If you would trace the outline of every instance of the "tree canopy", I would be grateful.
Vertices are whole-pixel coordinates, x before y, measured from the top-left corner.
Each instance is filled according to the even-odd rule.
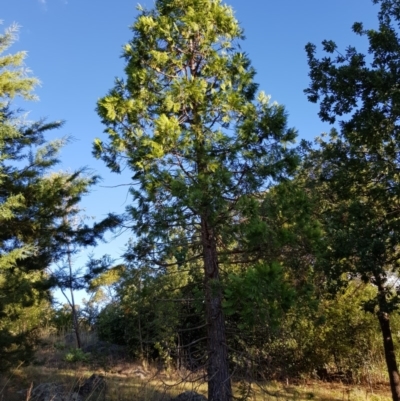
[[[25,52],[6,54],[19,28],[13,25],[0,36],[0,326],[0,369],[27,360],[34,344],[36,328],[53,317],[51,324],[59,332],[66,328],[74,329],[79,350],[71,350],[68,360],[87,362],[93,357],[86,353],[81,329],[95,330],[99,339],[125,346],[131,357],[157,362],[159,367],[174,368],[191,380],[206,379],[209,400],[230,401],[234,398],[246,399],[252,394],[251,384],[308,377],[352,383],[370,380],[371,364],[380,372],[386,362],[394,401],[400,399],[400,381],[395,350],[398,340],[400,296],[399,275],[399,178],[400,142],[398,95],[400,7],[397,0],[372,0],[380,6],[378,29],[366,29],[358,21],[352,31],[370,42],[367,55],[350,46],[341,54],[334,41],[323,41],[323,55],[311,42],[306,46],[310,83],[305,92],[311,102],[319,104],[319,118],[335,127],[312,143],[296,147],[297,130],[288,127],[287,110],[258,88],[255,70],[243,49],[244,34],[231,8],[220,0],[155,0],[152,9],[140,7],[132,27],[132,39],[123,47],[124,77],[116,79],[110,91],[98,100],[96,110],[105,128],[104,138],[94,139],[93,154],[113,172],[128,177],[129,202],[122,216],[111,215],[91,226],[82,222],[80,201],[100,179],[84,167],[71,172],[57,171],[60,149],[69,142],[69,137],[47,141],[48,134],[63,127],[63,122],[29,121],[15,105],[15,99],[33,100],[37,81],[24,66]],[[95,246],[107,230],[119,226],[132,234],[117,265],[110,256],[90,257],[84,272],[73,269],[73,256],[86,246]],[[51,314],[42,313],[52,306],[51,291],[58,286],[69,304]],[[74,290],[86,288],[92,295],[84,310],[78,308]]]
[[[102,158],[113,172],[121,172],[121,162],[132,171],[132,204],[127,209],[137,241],[133,256],[140,260],[147,260],[150,266],[165,268],[171,263],[181,265],[196,259],[202,260],[208,337],[208,373],[209,399],[228,400],[232,398],[222,301],[220,266],[233,249],[239,254],[244,252],[236,234],[241,224],[250,224],[257,194],[266,190],[273,183],[290,176],[297,164],[296,152],[290,147],[296,136],[295,130],[286,128],[286,114],[283,106],[271,102],[262,91],[257,96],[257,86],[253,80],[255,73],[248,58],[237,46],[243,35],[230,7],[217,0],[158,0],[152,10],[141,10],[132,28],[133,38],[124,48],[126,80],[117,80],[113,89],[98,102],[98,112],[107,128],[109,142],[105,143],[99,139],[95,141],[95,155]]]
[[[12,101],[17,95],[29,100],[33,97],[32,92],[37,80],[25,74],[23,64],[25,53],[20,53],[0,56],[0,219],[2,228],[0,235],[0,352],[3,360],[5,353],[20,353],[22,341],[29,344],[29,332],[36,327],[26,327],[24,332],[13,331],[11,322],[19,318],[24,308],[40,304],[44,298],[50,299],[52,280],[48,267],[66,254],[66,236],[83,245],[93,245],[102,235],[105,229],[115,226],[116,220],[111,216],[93,227],[83,226],[75,228],[65,219],[80,213],[79,203],[82,196],[88,193],[90,187],[97,182],[98,177],[87,173],[83,169],[70,173],[53,171],[58,162],[58,151],[69,140],[66,138],[47,142],[45,136],[48,131],[62,127],[63,123],[58,121],[49,123],[44,121],[30,122],[26,121],[21,113],[13,109]],[[3,54],[15,39],[16,27],[12,27],[0,36],[0,49]]]
[[[399,175],[399,160],[400,152],[398,92],[400,43],[399,36],[400,13],[397,1],[385,0],[373,0],[380,5],[378,30],[364,28],[362,23],[355,23],[352,30],[358,35],[365,36],[369,42],[368,55],[360,53],[353,47],[349,47],[344,54],[338,52],[334,41],[323,41],[323,47],[328,56],[318,59],[316,55],[316,47],[311,44],[306,45],[311,82],[306,92],[310,101],[319,103],[321,120],[333,123],[339,119],[340,130],[332,130],[328,142],[323,137],[319,141],[319,149],[311,152],[309,160],[310,164],[307,174],[318,179],[313,181],[322,193],[323,204],[322,211],[326,222],[327,248],[325,264],[331,278],[338,283],[358,278],[377,287],[377,295],[364,304],[366,310],[376,313],[381,327],[389,376],[394,401],[400,399],[400,382],[389,318],[399,305],[398,288],[393,277],[399,274],[399,249],[398,245],[400,188]]]

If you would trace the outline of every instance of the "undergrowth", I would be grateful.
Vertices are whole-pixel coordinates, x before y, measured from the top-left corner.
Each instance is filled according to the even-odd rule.
[[[68,333],[47,333],[37,351],[35,361],[29,366],[19,366],[5,374],[0,374],[0,401],[35,401],[31,396],[34,389],[45,383],[56,383],[72,394],[78,386],[94,373],[103,376],[107,384],[103,391],[89,395],[85,400],[92,401],[167,401],[185,391],[195,391],[206,396],[207,387],[200,373],[195,377],[188,372],[159,369],[161,367],[125,360],[121,360],[105,355],[74,348],[69,340]],[[372,380],[384,377],[383,372],[371,372],[370,381],[361,385],[350,386],[338,383],[325,383],[313,380],[300,380],[295,383],[282,383],[274,382],[264,383],[253,381],[234,382],[235,397],[239,400],[266,401],[391,401],[388,383],[380,384]],[[85,346],[96,343],[97,339],[94,333],[85,333],[83,337]]]

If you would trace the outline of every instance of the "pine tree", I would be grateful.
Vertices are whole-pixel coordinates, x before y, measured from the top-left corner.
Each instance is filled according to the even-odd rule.
[[[92,227],[82,226],[77,229],[66,223],[66,217],[79,213],[78,205],[81,198],[97,180],[96,176],[86,174],[83,169],[72,173],[54,172],[54,167],[58,162],[57,155],[60,148],[66,143],[67,138],[46,143],[45,136],[47,131],[62,127],[62,122],[47,123],[43,121],[27,122],[20,113],[12,108],[12,101],[17,95],[27,99],[33,98],[32,92],[37,80],[28,76],[23,64],[25,53],[21,53],[0,56],[0,252],[0,357],[2,361],[1,368],[6,368],[13,360],[10,355],[14,353],[17,358],[23,358],[20,354],[30,343],[29,333],[24,332],[16,333],[11,329],[12,323],[16,321],[25,307],[40,305],[41,300],[50,298],[49,290],[52,284],[52,278],[47,268],[66,253],[66,238],[71,238],[78,243],[85,245],[93,245],[106,228],[114,224],[112,217]],[[17,28],[13,27],[0,36],[0,52],[4,53],[14,41]]]
[[[232,399],[224,314],[222,308],[223,294],[221,272],[221,265],[231,251],[231,244],[236,243],[236,253],[243,252],[236,240],[236,224],[249,218],[255,201],[251,195],[267,189],[270,184],[291,175],[298,159],[288,145],[296,136],[295,130],[286,128],[286,115],[283,107],[271,102],[262,91],[256,99],[257,86],[253,81],[255,73],[248,58],[240,49],[239,42],[244,36],[231,8],[216,0],[157,0],[154,9],[147,11],[142,9],[132,28],[133,38],[124,48],[126,80],[117,80],[111,92],[98,102],[98,112],[107,128],[109,143],[97,139],[95,143],[95,155],[102,158],[112,171],[119,173],[127,166],[132,172],[132,203],[127,210],[137,242],[134,252],[135,258],[156,268],[167,268],[169,263],[186,264],[190,258],[202,260],[208,344],[207,376],[209,400],[227,401]]]

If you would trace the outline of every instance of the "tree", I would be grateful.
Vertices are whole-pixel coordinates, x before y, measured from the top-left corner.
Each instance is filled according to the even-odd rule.
[[[23,65],[25,53],[20,53],[0,56],[0,220],[2,229],[0,235],[0,353],[4,369],[12,361],[11,354],[17,355],[24,345],[29,346],[29,332],[15,332],[12,325],[20,316],[24,308],[34,305],[40,305],[42,299],[50,299],[49,289],[54,282],[47,268],[66,254],[66,237],[83,245],[93,245],[102,235],[106,228],[113,227],[117,221],[111,216],[93,227],[83,226],[76,229],[64,219],[79,212],[77,206],[83,194],[88,193],[90,186],[97,182],[98,177],[86,174],[83,169],[72,173],[52,172],[58,161],[57,154],[60,148],[67,142],[67,138],[50,142],[45,141],[46,131],[62,127],[62,122],[47,123],[43,121],[27,122],[17,111],[12,109],[12,101],[15,96],[21,96],[26,99],[33,98],[32,92],[37,80],[26,75]],[[0,52],[3,53],[14,41],[17,28],[13,27],[0,36]]]
[[[310,151],[309,159],[313,166],[309,166],[307,173],[311,183],[322,194],[323,210],[328,247],[324,263],[334,284],[354,278],[359,278],[376,286],[378,295],[365,303],[365,308],[377,315],[380,325],[393,400],[400,400],[400,380],[390,325],[390,315],[398,308],[400,291],[392,277],[399,274],[399,249],[398,241],[400,229],[399,209],[400,193],[399,168],[400,155],[399,96],[398,91],[400,46],[399,35],[400,11],[397,0],[372,0],[380,5],[378,30],[366,30],[361,23],[354,23],[353,30],[356,34],[367,37],[369,41],[368,56],[358,52],[354,47],[349,47],[344,54],[337,52],[337,47],[333,41],[324,41],[323,46],[328,56],[319,60],[316,56],[316,47],[311,44],[306,45],[311,81],[309,88],[305,90],[311,102],[320,102],[320,118],[332,124],[340,117],[340,131],[332,130],[329,141],[323,138],[319,139],[319,150]],[[336,52],[337,56],[333,58],[329,55]]]
[[[81,215],[79,218],[76,214],[80,212],[78,205],[72,205],[67,211],[67,206],[65,206],[65,214],[63,217],[63,224],[70,226],[73,230],[73,237],[69,237],[66,232],[63,239],[64,243],[64,252],[63,256],[57,265],[57,268],[52,270],[52,277],[55,284],[60,290],[67,302],[71,310],[72,324],[76,339],[77,348],[81,348],[82,344],[81,340],[79,319],[78,312],[79,305],[76,305],[74,291],[80,290],[89,289],[91,285],[91,281],[96,279],[101,274],[111,273],[110,267],[113,262],[108,255],[103,255],[102,259],[96,259],[90,257],[85,270],[81,268],[74,268],[74,264],[73,257],[80,252],[85,245],[76,240],[75,234],[82,228],[84,219]]]
[[[269,102],[269,98],[260,92],[256,101],[257,86],[253,81],[255,73],[248,58],[240,49],[238,41],[244,36],[230,8],[217,0],[157,0],[154,9],[147,11],[140,8],[140,14],[133,26],[133,38],[125,47],[123,55],[126,61],[126,81],[118,79],[113,89],[98,102],[98,112],[106,126],[109,142],[95,141],[95,156],[102,159],[113,172],[120,173],[126,165],[133,173],[131,192],[133,201],[127,210],[137,242],[133,257],[141,261],[145,260],[154,268],[166,268],[169,263],[178,264],[187,263],[190,259],[202,259],[208,344],[207,376],[209,400],[230,400],[232,396],[224,316],[221,305],[223,296],[221,266],[228,262],[230,253],[245,253],[235,235],[239,225],[251,221],[251,214],[257,201],[251,196],[267,189],[272,182],[277,182],[292,174],[297,163],[295,151],[288,146],[296,137],[295,130],[286,128],[286,113],[282,106]]]

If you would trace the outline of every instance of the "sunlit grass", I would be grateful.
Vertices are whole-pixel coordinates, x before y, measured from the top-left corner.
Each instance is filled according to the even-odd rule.
[[[64,357],[72,345],[65,342],[65,334],[48,333],[36,355],[36,365],[23,367],[18,365],[13,371],[0,375],[0,401],[32,401],[27,392],[42,383],[55,383],[63,385],[67,391],[73,392],[74,388],[94,373],[104,376],[107,384],[106,391],[88,399],[92,401],[98,400],[111,401],[166,401],[185,391],[194,391],[203,395],[207,395],[207,386],[200,373],[195,376],[183,371],[161,370],[155,366],[144,365],[125,361],[116,364],[115,360],[110,362],[105,357],[104,363],[85,362],[67,362]],[[235,397],[242,400],[259,401],[391,401],[391,396],[388,385],[374,386],[370,385],[360,386],[354,386],[305,380],[294,384],[273,382],[267,383],[252,382],[250,385],[247,381],[233,383]],[[90,343],[95,341],[94,333],[85,333],[85,342]],[[384,377],[383,371],[380,377]]]
[[[234,383],[235,396],[242,397],[250,401],[308,401],[312,400],[321,401],[391,401],[389,388],[372,390],[361,386],[350,386],[338,384],[332,384],[317,382],[287,386],[280,383],[252,383],[247,389],[239,383]],[[167,400],[185,391],[191,390],[206,395],[207,389],[205,382],[190,383],[178,381],[178,377],[174,380],[161,380],[156,377],[145,380],[134,377],[129,377],[113,374],[109,374],[105,376],[107,383],[106,393],[100,398],[109,401],[158,401]],[[31,386],[35,387],[39,384],[53,382],[61,384],[72,391],[78,382],[90,376],[93,372],[83,370],[46,368],[42,367],[18,368],[4,383],[4,377],[0,383],[0,401],[17,401],[26,399],[26,391]]]

